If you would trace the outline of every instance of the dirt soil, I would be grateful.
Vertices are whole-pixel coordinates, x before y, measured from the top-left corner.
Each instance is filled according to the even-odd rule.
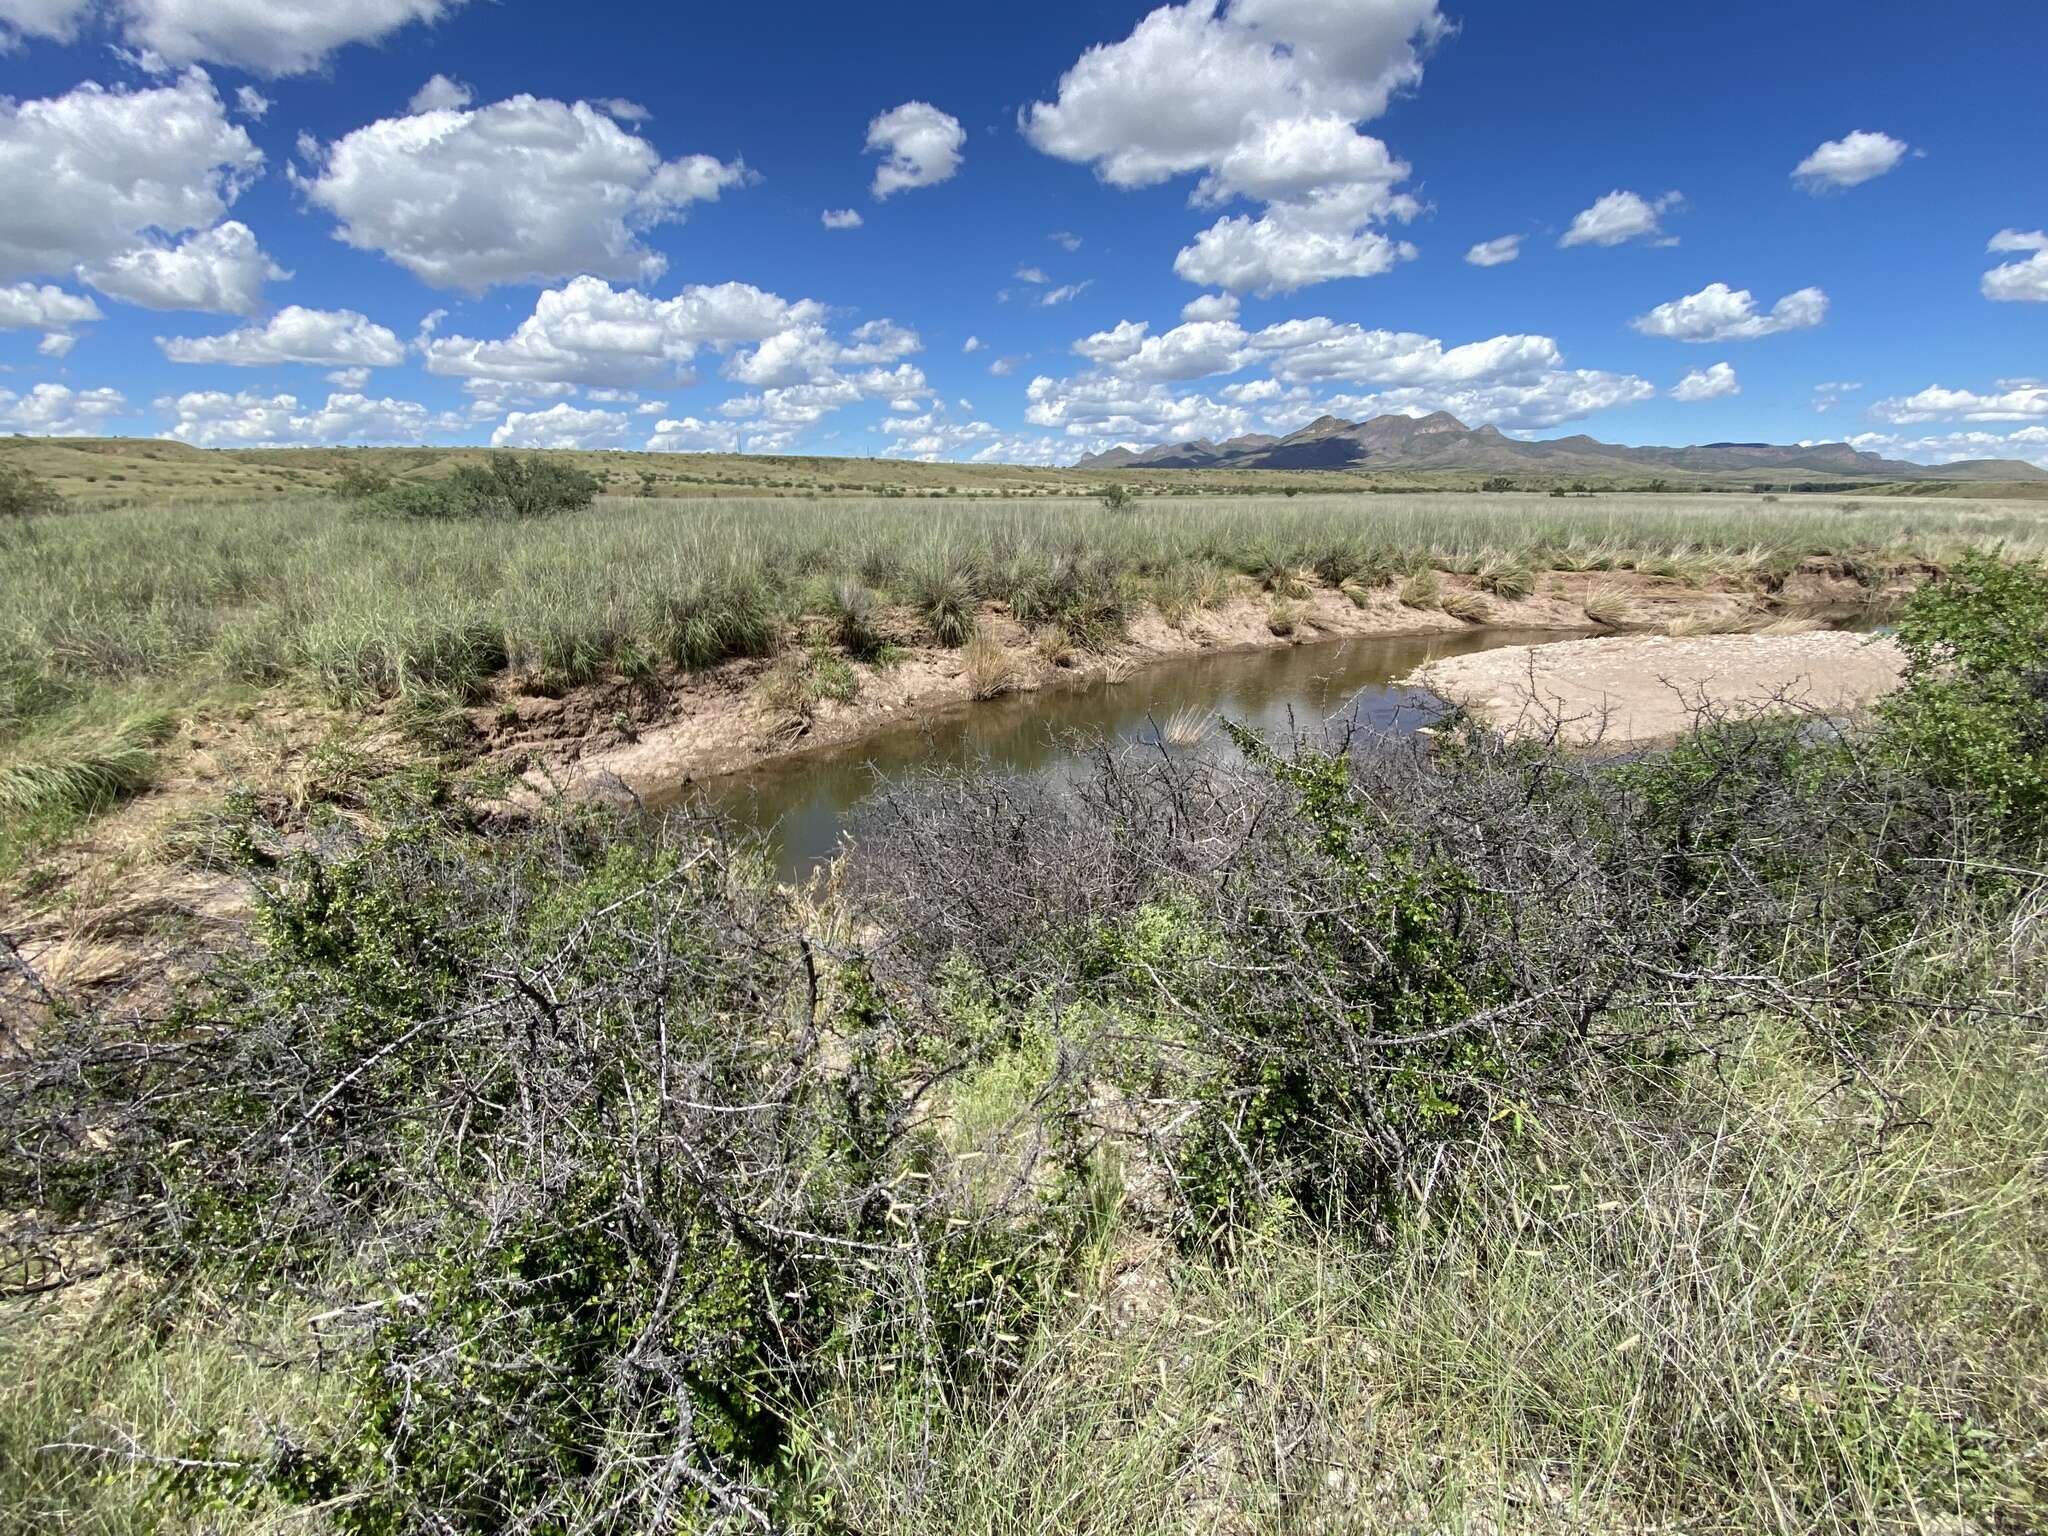
[[[1567,641],[1540,647],[1516,646],[1431,662],[1409,678],[1509,735],[1555,737],[1575,746],[1616,746],[1672,740],[1686,733],[1704,709],[1730,715],[1799,711],[1835,716],[1853,713],[1899,685],[1905,660],[1895,644],[1885,637],[1826,631],[1686,636],[1633,636]]]
[[[665,799],[699,780],[746,770],[769,759],[846,744],[922,712],[973,698],[964,652],[906,642],[901,660],[885,669],[856,664],[860,693],[849,702],[820,701],[808,720],[797,721],[768,707],[759,688],[772,663],[737,661],[697,674],[678,673],[580,688],[558,697],[534,695],[507,678],[498,699],[472,714],[489,759],[521,776],[522,787],[503,809],[549,793],[623,803]],[[1030,632],[997,606],[985,608],[981,622],[1000,642],[1009,661],[1008,693],[1122,678],[1147,663],[1206,652],[1240,651],[1343,638],[1453,632],[1472,627],[1438,610],[1404,607],[1392,585],[1371,593],[1362,607],[1343,592],[1317,585],[1284,606],[1296,617],[1291,633],[1275,633],[1272,598],[1250,590],[1174,625],[1149,610],[1132,620],[1126,640],[1102,654],[1075,652],[1048,659]],[[1638,573],[1548,573],[1536,593],[1521,600],[1486,599],[1492,626],[1583,632],[1591,627],[1583,603],[1594,589],[1626,595],[1635,625],[1723,628],[1762,623],[1769,612],[1766,597],[1754,591],[1705,590]],[[1822,607],[1861,599],[1862,591],[1839,573],[1818,570],[1799,573],[1775,601]],[[1472,589],[1468,580],[1441,577],[1445,594]],[[899,615],[900,638],[913,643],[917,626]]]

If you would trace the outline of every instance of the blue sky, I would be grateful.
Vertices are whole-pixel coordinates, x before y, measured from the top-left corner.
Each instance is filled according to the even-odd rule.
[[[1664,6],[1333,0],[976,7],[898,0],[882,25],[870,7],[722,8],[489,0],[0,0],[0,431],[173,435],[204,446],[416,442],[838,453],[1060,463],[1109,445],[1292,429],[1320,415],[1451,409],[1473,425],[1637,443],[1841,439],[1904,458],[2048,457],[2048,121],[2038,109],[2048,10],[2037,3]]]

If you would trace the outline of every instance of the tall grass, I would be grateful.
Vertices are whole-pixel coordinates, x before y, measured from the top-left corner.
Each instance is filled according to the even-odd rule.
[[[1690,578],[1782,572],[1812,553],[1856,560],[1862,569],[1947,557],[1968,544],[2039,550],[2048,524],[2036,508],[1964,501],[1863,503],[1853,512],[1830,500],[1611,496],[1586,501],[1447,495],[1175,498],[1111,516],[1093,502],[602,500],[587,511],[505,525],[365,519],[327,497],[216,505],[181,503],[14,520],[0,526],[0,757],[39,721],[94,699],[104,716],[171,682],[187,692],[229,685],[296,685],[349,708],[416,695],[473,697],[505,667],[553,688],[666,663],[689,669],[778,650],[802,613],[833,614],[835,586],[914,611],[933,640],[963,645],[979,599],[993,597],[1088,649],[1116,637],[1134,603],[1150,601],[1177,618],[1222,596],[1228,572],[1255,576],[1285,597],[1310,569],[1326,581],[1371,580],[1438,567],[1472,572],[1504,595],[1524,588],[1528,571],[1560,566],[1674,571]],[[872,623],[841,605],[836,619],[855,642],[873,642]]]

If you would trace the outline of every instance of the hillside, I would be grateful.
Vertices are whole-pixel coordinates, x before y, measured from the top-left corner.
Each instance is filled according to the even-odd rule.
[[[1287,437],[1246,436],[1219,443],[1198,440],[1138,451],[1122,447],[1079,460],[1076,469],[1390,470],[1593,476],[1662,471],[1692,476],[1789,473],[1901,480],[2048,482],[2048,473],[2018,460],[1981,460],[1930,467],[1859,451],[1844,443],[1789,445],[1722,443],[1677,447],[1632,447],[1605,443],[1583,434],[1552,440],[1526,441],[1508,437],[1491,425],[1473,429],[1445,411],[1422,417],[1383,415],[1361,423],[1325,415]]]

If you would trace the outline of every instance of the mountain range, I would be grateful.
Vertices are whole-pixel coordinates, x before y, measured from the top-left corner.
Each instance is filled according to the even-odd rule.
[[[1140,450],[1119,447],[1080,459],[1074,467],[1085,470],[1128,468],[1195,469],[1443,470],[1579,476],[1660,471],[1699,475],[1783,472],[1874,479],[2048,480],[2048,473],[2019,460],[1972,460],[1932,467],[1883,457],[1840,442],[1799,445],[1725,442],[1683,447],[1633,447],[1604,443],[1584,434],[1540,442],[1510,438],[1491,425],[1473,429],[1445,411],[1425,416],[1382,415],[1361,423],[1326,415],[1286,437],[1252,434],[1217,442],[1201,439]]]

